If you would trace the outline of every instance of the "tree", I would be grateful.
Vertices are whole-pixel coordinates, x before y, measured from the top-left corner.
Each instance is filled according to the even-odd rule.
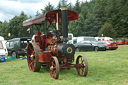
[[[71,1],[68,5],[68,9],[71,10],[73,10],[73,7]]]
[[[87,6],[85,4],[83,7],[82,5],[81,12],[82,16],[83,14],[84,19],[88,18],[86,17],[89,11]]]
[[[48,5],[46,5],[44,9],[41,9],[42,13],[43,14],[44,14],[49,11],[54,10],[54,6],[52,4],[51,5],[49,1]]]
[[[104,34],[105,36],[116,37],[128,37],[128,0],[92,0],[89,2],[81,2],[78,0],[76,0],[76,2],[74,6],[73,7],[71,2],[68,6],[69,11],[70,10],[73,10],[77,12],[79,16],[79,19],[71,22],[69,22],[69,32],[71,32],[75,35],[73,36],[97,36],[97,35],[101,36],[101,34]],[[27,16],[26,16],[23,11],[20,16],[16,16],[12,18],[9,22],[1,22],[0,20],[0,35],[2,35],[8,38],[7,35],[7,33],[11,32],[12,36],[10,37],[14,38],[12,37],[28,36],[26,33],[26,29],[30,27],[24,27],[22,26],[22,22],[27,19]],[[36,12],[36,16],[41,15],[39,14],[44,14],[49,11],[54,10],[54,6],[50,4],[50,2],[45,6],[45,8],[40,10],[43,12],[39,13],[39,11]],[[44,23],[44,24],[41,28],[40,26],[41,32],[45,33],[46,25],[48,23]],[[36,27],[33,26],[33,33],[37,32]],[[61,6],[59,2],[58,5],[56,8],[56,9],[60,9]],[[3,34],[6,33],[6,35]]]
[[[8,27],[8,22],[4,21],[4,22],[0,24],[0,35],[4,37],[6,39],[7,39],[8,33],[7,29]]]
[[[105,9],[107,5],[107,0],[98,0],[96,1],[100,1],[96,3],[94,7],[94,13],[93,13],[96,19],[95,21],[97,22],[97,29],[99,30],[104,24],[107,20],[106,21],[107,17],[106,19],[106,13]],[[98,32],[98,31],[97,30],[97,32]]]
[[[59,10],[61,7],[61,3],[59,2],[56,9]]]
[[[38,16],[42,13],[39,13],[38,9],[35,16]]]
[[[80,36],[85,35],[84,26],[84,22],[83,24],[84,20],[84,19],[82,15],[80,13],[79,18],[80,19],[70,22],[68,28],[69,26],[69,32],[74,34],[74,36]]]
[[[22,11],[20,15],[21,16],[16,16],[12,18],[9,22],[9,25],[7,29],[10,34],[11,32],[11,37],[9,38],[20,37],[25,37],[29,36],[28,32],[26,31],[28,27],[23,27],[23,21],[29,18],[27,18],[27,14],[26,16],[23,11]]]
[[[2,21],[0,21],[0,24],[2,24]]]
[[[103,37],[104,36],[115,38],[115,37],[117,33],[113,28],[113,26],[111,24],[107,23],[105,23],[99,31],[98,34],[98,36],[101,36],[103,33]]]
[[[79,14],[81,11],[81,5],[79,1],[80,0],[76,0],[75,6],[74,6],[73,10],[77,12]]]

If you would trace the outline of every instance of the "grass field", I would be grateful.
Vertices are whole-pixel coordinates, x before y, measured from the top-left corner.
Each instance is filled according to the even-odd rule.
[[[88,66],[89,68],[87,77],[80,77],[77,73],[75,68],[70,70],[62,69],[60,71],[59,79],[57,80],[52,79],[50,76],[48,68],[41,68],[40,72],[30,72],[28,68],[26,59],[20,60],[21,59],[9,60],[3,63],[0,63],[0,85],[128,85],[128,45],[124,45],[122,46],[118,46],[120,47],[116,50],[112,50],[95,52],[80,52],[75,54],[76,58],[79,54],[86,56],[88,62]]]

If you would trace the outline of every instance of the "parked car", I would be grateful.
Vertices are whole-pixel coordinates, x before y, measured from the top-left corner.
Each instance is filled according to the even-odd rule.
[[[76,43],[80,42],[81,41],[96,41],[95,37],[83,36],[79,36],[81,37],[76,37]]]
[[[111,40],[104,40],[106,41],[101,41],[103,42],[107,45],[109,46],[109,50],[114,50],[118,48],[118,47],[117,43]]]
[[[120,45],[124,45],[125,44],[125,40],[117,40],[117,44]]]
[[[107,44],[106,45],[104,41],[97,41],[98,44],[103,45],[106,47],[106,51],[107,49],[108,51],[109,47]]]
[[[0,37],[0,58],[2,55],[5,56],[6,59],[8,55],[8,52],[6,47],[6,43],[5,45],[6,41],[7,40],[3,40],[5,39],[1,36]]]
[[[76,44],[74,44],[75,47],[77,52],[82,51],[105,51],[106,49],[106,45],[102,44],[100,44],[96,41],[82,41]]]
[[[126,39],[125,44],[128,45],[128,41]]]
[[[15,38],[8,40],[6,44],[8,52],[8,55],[11,56],[15,56],[17,59],[17,57],[26,55],[27,51],[27,46],[31,39],[30,37],[22,37],[20,38]]]

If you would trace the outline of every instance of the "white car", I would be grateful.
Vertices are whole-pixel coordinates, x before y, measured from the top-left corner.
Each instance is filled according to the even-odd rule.
[[[4,39],[1,35],[0,38],[0,58],[2,55],[5,56],[6,60],[7,59],[8,53],[6,46],[6,40],[4,40]]]

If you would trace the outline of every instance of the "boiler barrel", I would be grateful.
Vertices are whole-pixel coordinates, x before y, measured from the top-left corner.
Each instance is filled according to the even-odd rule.
[[[58,51],[58,57],[66,57],[70,58],[74,56],[75,52],[75,46],[72,44],[60,44],[57,49]]]

